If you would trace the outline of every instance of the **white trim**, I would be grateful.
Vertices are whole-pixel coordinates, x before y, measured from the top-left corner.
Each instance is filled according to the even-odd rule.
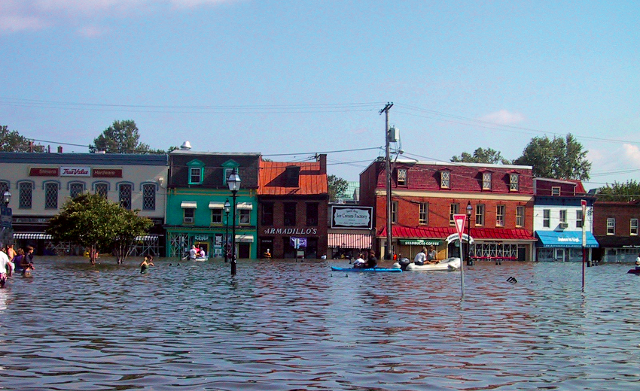
[[[181,206],[182,209],[196,209],[197,207],[197,202],[195,201],[182,201]]]
[[[224,209],[224,203],[210,202],[209,205],[209,209]]]

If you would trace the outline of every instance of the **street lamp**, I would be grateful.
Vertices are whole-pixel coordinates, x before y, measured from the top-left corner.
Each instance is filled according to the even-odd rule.
[[[225,236],[223,250],[224,252],[225,264],[228,260],[228,219],[231,205],[230,204],[228,199],[227,198],[224,204],[224,210],[226,215],[225,226]]]
[[[3,202],[4,204],[1,211],[0,210],[2,230],[0,232],[0,241],[4,245],[13,243],[12,218],[12,214],[11,210],[8,206],[11,199],[11,194],[8,190],[3,193]]]
[[[227,180],[227,183],[232,194],[233,203],[232,222],[232,246],[231,269],[231,275],[234,276],[236,275],[237,262],[236,255],[235,234],[236,218],[236,196],[241,184],[241,180],[237,172],[237,169],[234,170]]]
[[[8,207],[9,202],[10,204],[11,196],[12,196],[10,192],[8,190],[4,192],[3,197],[4,204]]]
[[[470,201],[468,201],[468,203],[466,207],[466,211],[468,227],[467,232],[468,237],[467,238],[467,265],[473,265],[473,262],[470,257],[470,238],[471,240],[470,231],[470,223],[472,212],[472,207]]]

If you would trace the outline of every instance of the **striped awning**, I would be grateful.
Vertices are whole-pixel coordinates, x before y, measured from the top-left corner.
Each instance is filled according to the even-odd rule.
[[[367,234],[345,234],[329,233],[328,236],[328,247],[333,248],[361,249],[371,249],[371,235]]]
[[[33,240],[51,240],[53,239],[52,235],[47,234],[43,233],[25,233],[19,232],[21,233],[14,233],[13,236],[14,239]],[[137,241],[145,241],[143,242],[153,241],[157,240],[159,236],[157,235],[146,235],[142,236],[138,236],[134,239]]]
[[[36,240],[38,239],[51,240],[52,236],[48,234],[42,233],[14,233],[13,236],[14,239],[32,239]]]

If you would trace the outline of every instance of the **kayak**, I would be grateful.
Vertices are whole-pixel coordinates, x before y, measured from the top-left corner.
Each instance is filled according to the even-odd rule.
[[[635,269],[636,268],[632,269],[631,269],[626,273],[630,274],[633,274],[640,275],[640,269]]]
[[[332,266],[331,269],[333,271],[356,272],[393,272],[397,273],[403,271],[399,268],[382,268],[378,267],[374,268],[364,268],[342,267],[336,267]]]

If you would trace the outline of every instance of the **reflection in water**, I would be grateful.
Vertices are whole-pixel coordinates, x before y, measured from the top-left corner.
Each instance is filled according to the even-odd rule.
[[[455,272],[418,272],[365,274],[330,272],[329,262],[240,261],[236,278],[230,277],[228,265],[220,261],[197,263],[157,260],[148,274],[140,274],[136,262],[121,267],[110,263],[92,267],[83,259],[40,259],[32,280],[13,277],[0,293],[0,369],[0,385],[10,389],[218,389],[222,390],[313,389],[384,390],[433,389],[604,389],[635,389],[640,356],[637,335],[639,305],[633,301],[640,278],[625,274],[628,265],[606,265],[588,269],[586,292],[581,293],[581,267],[577,264],[506,263],[501,265],[479,263],[465,271],[465,300],[460,300],[460,274]],[[506,281],[512,275],[518,283]]]

